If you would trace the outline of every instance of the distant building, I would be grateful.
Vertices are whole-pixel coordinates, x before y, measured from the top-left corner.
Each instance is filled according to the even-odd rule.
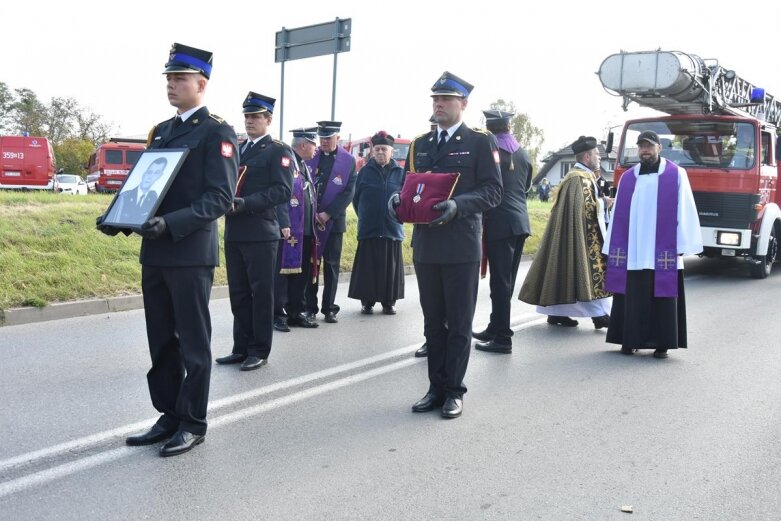
[[[532,180],[535,187],[540,183],[543,178],[547,178],[550,185],[554,186],[559,184],[576,162],[575,155],[569,145],[568,146],[550,154],[543,159],[543,166]],[[614,151],[609,154],[605,154],[605,141],[598,143],[598,147],[601,158],[601,174],[606,180],[612,184],[616,160],[616,154]]]

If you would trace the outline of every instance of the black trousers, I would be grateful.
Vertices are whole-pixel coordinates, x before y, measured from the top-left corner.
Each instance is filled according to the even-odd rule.
[[[164,415],[156,423],[167,429],[180,429],[196,434],[205,434],[207,427],[206,418],[212,360],[210,348],[211,330],[210,312],[208,307],[213,280],[214,267],[158,267],[142,266],[142,288],[148,340],[152,366],[147,375],[148,385],[153,406]]]
[[[302,251],[302,273],[280,275],[282,248],[281,242],[279,247],[277,268],[275,278],[275,290],[274,315],[278,317],[295,316],[305,311],[306,288],[311,280],[313,266],[311,260],[313,240],[313,236],[305,236]]]
[[[424,316],[424,333],[428,349],[428,371],[430,383],[429,391],[442,396],[461,397],[467,390],[463,383],[469,359],[471,344],[472,323],[475,310],[479,277],[479,262],[452,264],[436,264],[422,263],[415,261],[415,267],[421,305]]]
[[[320,309],[318,310],[325,314],[329,312],[338,313],[340,308],[335,302],[335,297],[338,285],[342,247],[343,233],[337,233],[331,232],[324,247],[321,268],[323,276],[324,285]],[[306,306],[307,312],[318,313],[317,297],[319,286],[318,282],[311,283],[311,280],[306,289]]]
[[[271,349],[273,333],[274,280],[279,241],[249,242],[225,241],[226,264],[231,308],[234,318],[234,340],[233,353],[268,358]]]
[[[505,345],[511,345],[513,333],[510,327],[511,304],[518,271],[526,236],[512,236],[502,239],[486,242],[486,255],[488,259],[490,272],[489,281],[492,310],[487,330],[494,335],[496,342]]]

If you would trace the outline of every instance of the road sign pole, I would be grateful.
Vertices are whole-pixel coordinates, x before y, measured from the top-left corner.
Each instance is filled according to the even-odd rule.
[[[279,122],[279,140],[284,141],[283,129],[284,111],[284,97],[285,75],[285,62],[281,62],[281,76],[280,99]]]

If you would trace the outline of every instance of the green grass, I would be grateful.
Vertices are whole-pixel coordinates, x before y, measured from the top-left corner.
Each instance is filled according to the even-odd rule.
[[[95,230],[95,218],[104,212],[111,200],[112,195],[92,194],[85,196],[68,196],[49,193],[21,192],[0,192],[0,309],[24,306],[43,306],[49,303],[91,298],[136,294],[140,292],[141,267],[138,258],[141,239],[137,235],[108,237]],[[548,217],[550,204],[531,200],[529,206],[533,235],[527,241],[524,250],[525,256],[534,255]],[[344,271],[351,270],[357,243],[355,232],[357,225],[355,214],[350,206],[348,213],[348,230],[344,237],[341,266]],[[412,264],[412,253],[410,245],[411,228],[408,224],[403,249],[405,263]],[[227,284],[224,256],[221,250],[221,266],[215,271],[215,285]],[[220,236],[222,241],[223,220],[220,220]]]

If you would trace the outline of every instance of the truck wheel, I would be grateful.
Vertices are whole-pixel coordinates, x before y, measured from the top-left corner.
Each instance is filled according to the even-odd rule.
[[[775,227],[772,228],[769,238],[767,254],[763,256],[755,256],[754,261],[751,266],[751,276],[754,278],[763,279],[767,277],[771,272],[773,264],[777,259],[778,255],[778,242],[775,233]]]

